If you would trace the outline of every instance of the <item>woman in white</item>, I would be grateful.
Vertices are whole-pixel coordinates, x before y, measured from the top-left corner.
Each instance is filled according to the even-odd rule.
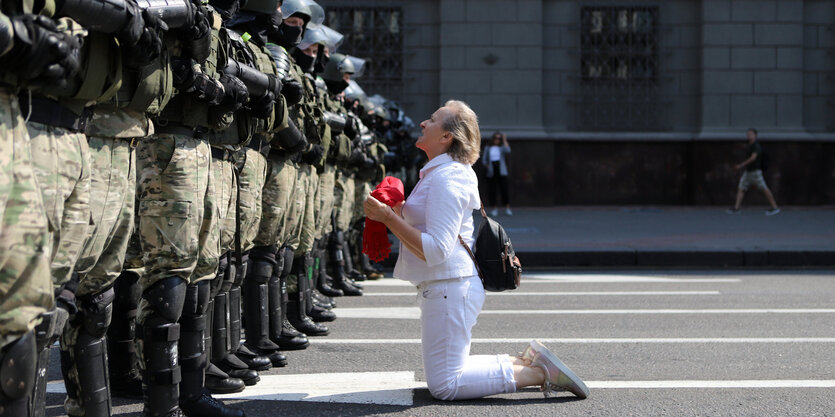
[[[520,357],[511,358],[507,355],[469,355],[472,331],[485,299],[485,292],[472,260],[458,239],[459,234],[472,247],[473,220],[472,211],[480,207],[477,178],[471,167],[479,158],[480,138],[477,116],[464,102],[451,100],[420,124],[422,132],[415,145],[427,154],[429,161],[420,172],[420,180],[406,201],[392,209],[369,195],[364,204],[365,214],[370,219],[384,223],[400,240],[401,247],[394,273],[394,277],[415,283],[420,298],[423,360],[429,392],[437,399],[450,400],[478,398],[499,393],[511,393],[522,387],[541,386],[547,396],[559,389],[566,389],[583,398],[588,395],[588,389],[557,357],[540,343],[533,341]]]

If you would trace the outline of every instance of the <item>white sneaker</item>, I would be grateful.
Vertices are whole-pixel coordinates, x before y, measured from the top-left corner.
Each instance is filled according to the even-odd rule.
[[[770,209],[765,212],[765,215],[768,216],[776,215],[776,214],[780,213],[781,210],[778,208],[773,208],[775,209]]]
[[[498,216],[498,209],[495,208],[490,211],[490,215],[496,217],[494,216]]]
[[[506,208],[505,213],[507,214],[505,215],[511,216],[513,215],[512,210],[510,208]]]
[[[587,398],[589,394],[589,390],[585,383],[569,368],[552,352],[540,342],[532,340],[531,344],[532,352],[528,353],[534,353],[532,365],[540,367],[545,373],[546,379],[542,386],[542,392],[547,397],[553,396],[557,390],[566,390],[571,392],[576,396],[580,398]]]

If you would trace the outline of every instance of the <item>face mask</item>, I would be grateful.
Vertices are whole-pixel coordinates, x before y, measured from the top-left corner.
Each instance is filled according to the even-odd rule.
[[[213,0],[209,3],[218,11],[224,21],[228,20],[238,12],[241,3],[237,0]]]
[[[331,94],[335,95],[339,94],[345,90],[349,86],[348,82],[343,80],[337,81],[326,81],[325,82],[328,89]]]
[[[315,57],[311,57],[305,54],[301,51],[296,48],[293,52],[293,56],[295,59],[296,63],[305,73],[309,73],[313,71],[314,65]]]
[[[318,57],[314,66],[313,72],[316,73],[320,73],[324,72],[324,70],[328,63],[330,58],[329,57],[325,55],[320,53],[320,56]]]
[[[283,21],[278,28],[278,44],[284,47],[285,49],[289,49],[296,46],[301,42],[303,33],[303,27],[297,27],[286,25]]]

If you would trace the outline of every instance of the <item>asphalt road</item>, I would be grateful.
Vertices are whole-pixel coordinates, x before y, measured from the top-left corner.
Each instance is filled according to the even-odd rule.
[[[598,416],[652,415],[661,416],[835,416],[835,271],[660,271],[590,272],[537,271],[528,273],[521,288],[515,292],[489,295],[474,332],[473,354],[514,353],[523,350],[526,339],[541,339],[588,384],[592,392],[587,400],[577,400],[568,392],[546,400],[536,388],[474,401],[442,402],[432,399],[425,387],[419,343],[420,331],[414,288],[391,278],[365,284],[367,296],[337,299],[339,319],[330,325],[331,336],[313,339],[309,349],[289,354],[290,366],[262,373],[262,382],[224,401],[246,409],[248,416],[308,415],[312,416],[395,415],[426,416],[468,415],[559,416],[587,415]],[[140,415],[141,404],[115,399],[114,415]],[[62,394],[49,394],[47,415],[63,415]],[[58,365],[54,360],[50,370],[52,390],[61,391]]]

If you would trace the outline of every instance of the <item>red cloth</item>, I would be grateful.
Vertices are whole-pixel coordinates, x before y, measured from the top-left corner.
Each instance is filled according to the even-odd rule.
[[[382,261],[388,257],[391,251],[391,245],[389,241],[386,227],[383,223],[371,220],[366,218],[363,236],[363,252],[372,260],[376,262]],[[396,177],[386,176],[370,195],[376,199],[391,207],[396,205],[405,200],[404,184]]]

